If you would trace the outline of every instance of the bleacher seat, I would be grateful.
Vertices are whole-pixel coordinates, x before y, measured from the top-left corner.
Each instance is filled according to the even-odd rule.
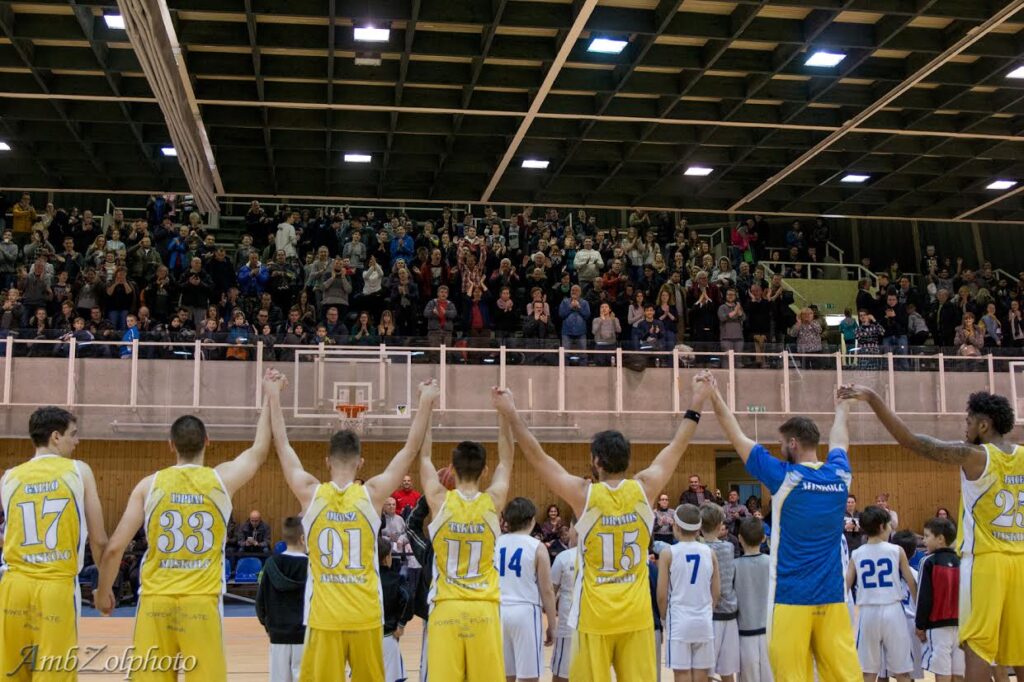
[[[263,564],[259,558],[251,557],[244,557],[239,559],[235,569],[235,583],[256,583]]]
[[[274,546],[274,554],[282,554],[286,551],[287,545],[285,541],[278,541]]]

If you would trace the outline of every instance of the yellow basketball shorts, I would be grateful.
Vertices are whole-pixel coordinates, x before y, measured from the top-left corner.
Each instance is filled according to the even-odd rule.
[[[351,682],[384,682],[383,641],[383,626],[378,626],[371,629],[342,631],[326,630],[307,627],[299,678],[299,682],[320,682],[326,680],[346,680],[346,666],[351,669]]]
[[[0,627],[0,679],[18,682],[31,680],[53,682],[77,679],[78,662],[76,658],[80,596],[76,579],[52,580],[40,580],[8,572],[0,581],[0,612],[2,619]]]
[[[979,555],[966,554],[961,558],[960,578],[959,637],[961,642],[987,662],[1004,666],[1024,666],[1024,615],[1021,611],[1021,597],[1024,593],[1024,555],[1018,554],[987,553]]]
[[[136,617],[133,642],[131,679],[148,682],[176,682],[180,670],[187,682],[222,682],[227,678],[223,630],[222,602],[219,595],[144,595],[140,599]]]
[[[569,678],[574,682],[611,682],[611,669],[615,670],[617,682],[646,682],[657,678],[656,665],[656,648],[653,625],[649,628],[614,634],[574,633],[574,646]]]
[[[799,605],[775,604],[770,619],[769,658],[776,682],[815,682],[815,664],[819,679],[823,682],[861,682],[863,678],[858,658],[847,605],[843,602],[821,605]]]
[[[501,623],[498,603],[489,601],[447,600],[435,603],[430,613],[428,624],[427,649],[427,682],[504,682],[505,676]]]

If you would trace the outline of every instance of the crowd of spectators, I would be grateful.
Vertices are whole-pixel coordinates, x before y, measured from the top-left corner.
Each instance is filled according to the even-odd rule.
[[[66,355],[72,337],[81,356],[128,357],[133,339],[162,341],[162,348],[143,347],[143,357],[188,357],[195,341],[214,343],[202,352],[210,359],[252,360],[259,340],[267,359],[291,360],[294,351],[284,347],[321,344],[374,345],[381,343],[517,346],[525,348],[609,349],[618,347],[668,351],[681,342],[696,350],[761,352],[786,346],[800,353],[831,352],[841,336],[848,348],[901,354],[927,343],[975,356],[991,348],[1024,346],[1020,284],[996,276],[989,263],[975,271],[927,246],[916,281],[895,263],[875,277],[860,281],[856,305],[830,337],[822,313],[812,304],[798,310],[785,278],[845,276],[847,271],[824,257],[832,233],[826,220],[773,225],[756,215],[733,227],[715,254],[709,242],[669,214],[632,210],[625,225],[604,225],[583,209],[573,214],[527,207],[505,220],[487,206],[479,216],[443,207],[433,220],[413,220],[403,213],[332,209],[266,212],[255,200],[244,216],[245,233],[238,245],[221,245],[198,214],[161,197],[152,197],[145,218],[129,220],[117,209],[106,227],[88,210],[36,209],[27,193],[12,208],[0,245],[0,283],[5,291],[0,318],[0,335],[54,341],[30,353]]]

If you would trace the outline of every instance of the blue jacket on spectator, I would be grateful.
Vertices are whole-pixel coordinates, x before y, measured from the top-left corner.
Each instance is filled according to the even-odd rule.
[[[578,309],[571,309],[571,298],[564,298],[559,307],[559,316],[563,320],[562,329],[562,335],[575,338],[584,337],[587,333],[588,323],[591,316],[589,303],[584,299],[578,299],[579,305]]]
[[[240,293],[244,296],[258,296],[263,293],[269,280],[269,271],[262,263],[255,271],[247,264],[241,267],[238,272],[238,280]]]
[[[122,337],[122,341],[126,342],[127,345],[122,345],[120,348],[120,356],[123,358],[129,358],[132,354],[132,348],[131,344],[133,340],[140,339],[140,333],[138,327],[127,327]]]
[[[394,262],[399,259],[405,260],[407,264],[412,262],[415,256],[415,247],[413,238],[408,234],[401,238],[396,237],[391,240],[390,247],[391,261]]]

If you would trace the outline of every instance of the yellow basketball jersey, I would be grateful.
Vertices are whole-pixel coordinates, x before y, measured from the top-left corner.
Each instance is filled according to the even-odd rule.
[[[489,601],[500,602],[499,576],[493,562],[495,542],[500,533],[500,522],[491,495],[480,491],[473,499],[467,499],[458,490],[447,491],[445,499],[429,527],[434,552],[433,581],[430,596],[431,603],[448,600]]]
[[[144,525],[148,546],[142,561],[140,593],[148,595],[222,595],[225,585],[225,547],[227,524],[232,508],[231,500],[218,473],[210,467],[186,464],[169,467],[156,473],[144,503],[145,515]]]
[[[379,627],[383,624],[382,597],[378,565],[377,538],[381,522],[379,513],[374,507],[364,485],[353,483],[341,488],[331,482],[318,485],[312,501],[303,518],[309,551],[309,568],[307,582],[305,620],[309,627],[325,630],[364,630]]]
[[[7,524],[3,548],[3,565],[0,572],[10,572],[40,579],[74,578],[81,570],[87,532],[84,511],[84,488],[78,461],[55,455],[40,455],[6,472],[0,484],[4,512]]]
[[[1012,453],[1005,453],[994,445],[985,444],[988,460],[984,473],[975,481],[968,481],[961,470],[962,499],[960,533],[960,548],[962,553],[975,555],[993,552],[1008,554],[1024,554],[1024,448],[1018,445]]]
[[[592,484],[589,488],[584,511],[576,526],[579,535],[576,579],[572,609],[570,613],[570,626],[583,632],[595,634],[613,634],[652,628],[653,624],[647,557],[653,523],[653,513],[641,485],[633,479],[625,479],[614,488],[602,482]]]

